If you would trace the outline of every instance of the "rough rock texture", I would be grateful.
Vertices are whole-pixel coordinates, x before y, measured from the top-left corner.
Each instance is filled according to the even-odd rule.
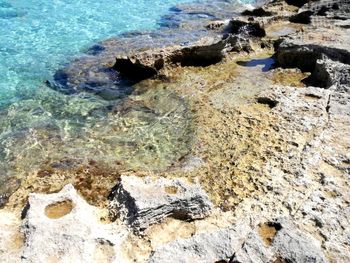
[[[314,70],[310,78],[310,82],[315,85],[321,87],[328,88],[334,85],[346,85],[350,83],[350,65],[334,61],[327,59],[317,60]]]
[[[317,60],[326,57],[332,60],[346,64],[350,64],[350,28],[343,27],[337,23],[344,20],[339,18],[337,12],[344,9],[331,9],[329,15],[334,14],[330,17],[321,15],[316,12],[322,5],[322,3],[329,5],[329,1],[319,1],[305,7],[299,15],[308,14],[308,25],[301,31],[286,37],[279,46],[276,53],[276,58],[279,66],[286,67],[297,67],[304,71],[313,71]],[[332,3],[341,5],[344,8],[350,8],[350,5],[348,1],[332,1]],[[332,18],[336,15],[337,19]],[[315,13],[315,15],[310,15]]]
[[[130,80],[125,80],[113,67],[116,57],[124,58],[132,54],[147,50],[155,49],[157,50],[172,46],[190,47],[202,38],[211,37],[216,37],[217,33],[210,30],[205,30],[206,25],[215,20],[223,20],[231,18],[234,13],[243,11],[243,5],[239,3],[220,1],[213,5],[211,1],[202,1],[199,3],[186,3],[180,4],[170,10],[170,14],[162,17],[159,23],[161,28],[155,31],[129,32],[122,34],[117,37],[101,41],[87,50],[85,55],[72,61],[65,67],[57,71],[53,78],[47,82],[49,87],[66,94],[72,94],[82,92],[89,92],[110,100],[124,98],[132,92]],[[136,81],[142,79],[144,72],[140,75],[134,76]],[[148,70],[146,76],[151,76]]]
[[[254,16],[258,17],[271,16],[275,14],[275,13],[268,11],[264,10],[264,8],[260,7],[258,8],[256,8],[252,10],[245,10],[243,13],[242,11],[242,15],[247,16]]]
[[[66,185],[59,193],[50,195],[36,194],[31,194],[29,198],[28,205],[25,212],[25,218],[22,225],[22,232],[24,233],[25,239],[23,250],[20,255],[23,262],[73,262],[109,262],[113,260],[122,260],[121,252],[117,249],[125,237],[126,233],[125,228],[111,224],[106,225],[99,221],[99,215],[97,209],[87,204],[77,193],[72,185]]]
[[[302,262],[328,262],[321,249],[320,243],[309,235],[302,232],[289,222],[283,219],[270,222],[269,228],[271,232],[258,230],[262,228],[259,226],[253,227],[247,223],[250,220],[245,221],[246,223],[239,223],[232,227],[212,232],[197,234],[188,239],[179,239],[159,247],[151,256],[148,262],[152,263],[161,262],[179,262],[183,263],[198,262],[202,263],[221,262],[239,262],[250,263],[279,262],[289,262],[293,263]],[[268,244],[263,242],[268,234],[271,240]],[[277,230],[273,227],[277,225]]]
[[[269,41],[276,41],[276,54],[253,55],[247,56],[228,53],[226,59],[206,67],[172,67],[194,56],[205,58],[208,47],[214,48],[216,56],[223,56],[225,38],[207,38],[208,42],[201,48],[194,48],[193,43],[151,47],[132,51],[136,59],[129,61],[131,57],[122,57],[127,66],[134,67],[148,78],[169,66],[165,83],[158,79],[149,79],[136,85],[145,89],[158,87],[170,89],[187,98],[196,123],[196,139],[191,154],[181,159],[183,163],[157,175],[159,180],[149,177],[123,176],[111,196],[110,213],[132,226],[132,236],[119,246],[118,240],[123,239],[124,227],[117,222],[107,226],[87,220],[92,217],[89,209],[95,210],[85,204],[80,216],[74,213],[77,206],[56,194],[47,196],[48,200],[40,195],[31,196],[32,212],[30,207],[22,228],[27,238],[23,251],[18,251],[21,243],[14,249],[8,248],[3,240],[10,238],[22,239],[16,234],[16,223],[6,214],[0,225],[12,228],[7,231],[1,228],[0,246],[6,260],[15,255],[24,255],[23,261],[33,262],[42,255],[35,252],[44,244],[53,252],[63,241],[61,253],[71,255],[70,247],[77,246],[79,253],[76,262],[86,262],[84,248],[96,247],[96,237],[109,241],[115,251],[127,251],[128,258],[122,258],[121,262],[272,262],[350,262],[350,190],[350,81],[349,62],[350,54],[348,1],[314,1],[298,10],[279,0],[264,5],[265,12],[276,12],[277,16],[238,18],[238,34],[250,33],[245,28],[255,24],[267,32],[265,37],[253,36],[263,50]],[[146,40],[150,34],[135,34],[130,42],[110,40],[90,51],[105,56],[102,60],[84,64],[83,60],[73,63],[68,80],[77,85],[91,78],[103,76],[108,54],[108,68],[114,64],[118,44]],[[212,206],[207,196],[199,186],[185,183],[175,177],[198,180],[216,206],[221,209],[214,222],[209,214]],[[299,12],[307,21],[301,25],[290,23],[290,16]],[[237,51],[247,51],[244,46],[235,48],[229,42],[228,48]],[[64,220],[70,221],[73,214],[75,222],[61,227]],[[216,34],[225,23],[220,22],[218,28],[207,33]],[[289,1],[299,7],[306,1]],[[230,215],[230,221],[223,224],[226,214]],[[250,39],[243,38],[243,43],[250,44]],[[76,222],[83,226],[79,228],[72,227]],[[119,261],[117,252],[111,258]],[[229,35],[235,42],[238,36]],[[70,232],[75,234],[74,244]],[[202,59],[196,66],[204,65]],[[107,239],[104,230],[111,235]],[[43,217],[44,212],[51,218]],[[117,230],[111,233],[112,226]],[[145,231],[138,235],[140,229]]]
[[[10,212],[4,210],[0,210],[0,262],[19,262],[19,255],[21,251],[24,241],[24,236],[20,233],[20,229],[21,221],[17,216]]]
[[[187,66],[208,66],[220,62],[225,57],[225,53],[236,49],[241,49],[241,43],[249,41],[238,36],[228,35],[221,39],[215,38],[204,38],[195,43],[190,46],[183,47],[181,46],[174,46],[161,49],[152,49],[134,53],[128,56],[118,56],[114,65],[113,68],[125,76],[134,80],[140,80],[152,77],[157,74],[161,69],[176,65]],[[261,29],[259,32],[258,28],[252,26],[252,30],[253,34],[261,34]]]
[[[237,19],[232,19],[229,24],[227,28],[227,31],[233,34],[242,34],[247,36],[256,37],[264,37],[266,34],[265,30],[264,30],[258,22],[248,22]]]
[[[167,217],[172,217],[185,220],[189,220],[200,219],[208,216],[212,208],[212,204],[205,193],[198,184],[189,184],[180,179],[171,180],[163,178],[155,179],[150,177],[142,178],[134,176],[122,176],[113,193],[113,200],[110,205],[110,210],[116,211],[121,219],[136,229],[141,230],[145,229],[151,225],[160,222]]]

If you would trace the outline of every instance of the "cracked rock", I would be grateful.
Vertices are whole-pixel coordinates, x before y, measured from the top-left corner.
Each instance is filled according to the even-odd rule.
[[[143,230],[153,224],[160,222],[167,217],[171,217],[184,220],[189,220],[200,219],[208,216],[211,211],[213,206],[207,195],[198,184],[189,184],[180,179],[171,179],[160,178],[154,179],[150,177],[141,178],[134,176],[122,176],[113,193],[113,199],[110,204],[110,211],[117,213],[123,221],[137,230]]]

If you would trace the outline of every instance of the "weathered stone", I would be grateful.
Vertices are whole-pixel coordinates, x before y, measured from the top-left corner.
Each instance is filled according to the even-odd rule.
[[[206,25],[206,29],[211,30],[218,30],[223,29],[223,27],[227,24],[226,21],[222,21],[220,20],[218,21],[212,21]]]
[[[316,262],[314,263],[328,262],[321,248],[321,244],[314,238],[298,229],[289,222],[283,220],[280,222],[281,226],[281,230],[277,231],[276,235],[273,240],[272,246],[278,256],[286,262],[296,263],[303,262]]]
[[[108,262],[115,260],[122,260],[122,256],[119,250],[119,246],[124,239],[126,234],[125,228],[112,224],[104,224],[99,221],[99,210],[87,204],[77,193],[72,185],[67,185],[59,193],[47,195],[43,194],[30,194],[28,204],[24,212],[25,219],[22,224],[22,231],[25,237],[25,241],[21,257],[24,262],[73,262],[96,262],[97,257],[99,260],[104,259]]]
[[[259,37],[264,37],[266,34],[265,30],[264,30],[258,22],[248,22],[238,19],[232,19],[229,24],[227,28],[227,32],[234,34],[241,34],[246,36]]]
[[[276,261],[297,263],[302,262],[328,262],[321,249],[321,244],[309,235],[301,231],[287,219],[278,219],[268,223],[276,227],[272,233],[271,238],[271,242],[267,244],[263,242],[266,233],[259,232],[260,225],[252,226],[249,222],[250,220],[246,218],[240,223],[228,228],[222,229],[212,232],[196,234],[192,237],[187,239],[179,239],[161,246],[156,249],[150,257],[148,263],[173,262],[182,262],[180,263],[195,262],[207,263],[216,262],[233,262],[256,263],[272,262]]]
[[[299,12],[299,13],[294,15],[289,18],[289,21],[294,23],[307,24],[311,23],[311,16],[313,13],[314,12],[308,10],[306,11]]]
[[[301,7],[309,1],[310,0],[286,0],[286,1],[289,5],[293,5],[299,7]]]
[[[350,64],[350,54],[349,50],[340,49],[322,44],[319,45],[315,44],[299,44],[287,41],[284,41],[279,47],[276,53],[276,59],[279,66],[289,68],[298,68],[304,71],[309,71],[311,72],[315,69],[316,61],[323,58],[325,56],[333,60],[341,62],[346,64]]]
[[[342,85],[350,85],[350,65],[337,62],[327,59],[322,60],[317,60],[316,63],[315,68],[310,77],[311,83],[317,86],[324,87],[328,88],[335,84]]]
[[[259,17],[270,16],[274,15],[274,13],[269,11],[264,10],[264,8],[260,7],[252,10],[244,10],[246,11],[242,12],[242,15],[247,16],[252,16]]]
[[[187,47],[175,46],[159,49],[150,49],[146,51],[136,52],[128,56],[118,56],[114,65],[113,68],[128,78],[135,80],[142,80],[156,75],[161,69],[176,65],[185,66],[208,66],[220,62],[225,56],[226,52],[239,49],[242,50],[242,41],[241,37],[229,35],[222,38],[204,38],[192,45]]]
[[[242,233],[233,228],[227,228],[212,232],[198,234],[188,239],[179,239],[159,247],[153,253],[148,261],[150,263],[171,262],[186,263],[197,262],[204,263],[221,262],[221,261],[225,262],[229,261],[232,256],[239,249],[242,244]],[[245,226],[245,229],[241,230],[245,234],[249,231],[249,227]]]
[[[310,24],[314,18],[318,19],[314,16],[325,16],[328,18],[346,20],[350,18],[349,14],[350,12],[350,3],[347,1],[338,0],[330,1],[326,1],[323,0],[319,1],[309,1],[307,5],[305,5],[299,9],[298,13],[290,17],[290,21],[292,22],[306,24]]]
[[[153,224],[160,222],[167,217],[172,217],[185,220],[201,219],[209,215],[212,209],[212,204],[205,193],[198,184],[189,184],[180,179],[173,179],[173,180],[162,178],[157,179],[149,177],[142,178],[134,176],[122,176],[113,193],[113,199],[110,204],[110,210],[118,214],[123,221],[137,230],[143,230]]]

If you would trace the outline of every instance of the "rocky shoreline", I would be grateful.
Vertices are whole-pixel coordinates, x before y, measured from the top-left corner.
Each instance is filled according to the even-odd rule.
[[[350,2],[343,0],[326,1],[276,0],[228,20],[206,22],[198,36],[184,45],[182,41],[168,45],[164,42],[158,46],[128,49],[128,45],[136,39],[142,42],[145,35],[140,34],[129,39],[113,39],[104,41],[90,50],[91,56],[76,60],[57,73],[53,82],[47,83],[53,88],[67,94],[88,91],[107,99],[124,96],[126,101],[110,111],[127,112],[129,106],[148,107],[127,95],[133,93],[154,96],[154,90],[170,90],[185,100],[194,124],[190,151],[164,171],[104,171],[102,176],[89,177],[89,184],[82,178],[73,179],[56,172],[44,170],[26,179],[0,212],[0,262],[245,262],[350,262],[350,197],[349,192],[350,154]],[[178,24],[184,28],[198,27],[198,23],[190,24]],[[132,82],[132,90],[120,92]]]

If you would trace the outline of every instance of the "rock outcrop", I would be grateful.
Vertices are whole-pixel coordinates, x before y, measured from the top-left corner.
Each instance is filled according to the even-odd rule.
[[[242,45],[243,42],[248,42],[248,39],[237,35],[239,33],[237,28],[236,35],[228,35],[221,38],[204,38],[195,43],[190,46],[183,47],[181,46],[175,46],[159,49],[151,49],[146,51],[136,52],[128,56],[118,56],[113,67],[116,70],[122,75],[133,80],[140,80],[152,77],[159,73],[161,69],[173,66],[208,66],[220,62],[225,56],[227,52],[235,50],[243,50]],[[252,26],[248,26],[246,29],[254,35],[260,35],[264,33],[254,23]],[[245,25],[241,25],[240,28],[244,26]]]
[[[306,5],[306,0],[291,0],[286,2],[303,8],[287,6],[284,0],[267,3],[263,8],[244,13],[242,17],[210,24],[208,34],[218,34],[191,43],[139,48],[117,52],[121,40],[110,40],[90,50],[94,58],[85,65],[83,59],[72,64],[60,77],[74,90],[78,90],[87,83],[96,90],[112,83],[114,90],[121,75],[133,83],[145,79],[139,86],[151,89],[162,81],[151,77],[170,72],[166,82],[161,84],[187,98],[197,126],[196,141],[190,156],[181,157],[182,164],[154,176],[122,176],[110,195],[109,213],[115,221],[105,226],[98,221],[99,211],[82,200],[71,186],[65,187],[60,193],[47,195],[31,194],[21,229],[24,235],[23,248],[7,253],[4,238],[0,239],[1,251],[9,262],[11,257],[27,262],[57,260],[67,262],[74,257],[74,262],[91,262],[96,255],[108,262],[253,262],[317,262],[350,262],[349,230],[350,118],[350,50],[349,1],[313,1]],[[262,59],[250,56],[248,61],[238,61],[230,51],[252,51],[252,40],[265,52],[266,44],[275,42],[276,51],[272,58],[270,53]],[[134,254],[140,253],[142,260],[128,257],[123,253],[126,246]],[[185,177],[199,179],[201,186],[184,181]],[[5,238],[15,236],[16,230],[0,232]],[[171,229],[172,237],[159,237],[164,229]],[[230,216],[229,224],[218,223],[227,212]],[[183,236],[176,235],[176,226],[184,226]],[[135,34],[131,39],[147,39],[149,35]],[[278,82],[277,74],[284,75],[287,84]],[[14,227],[5,219],[0,226]],[[268,34],[274,30],[278,32],[277,39]],[[218,213],[218,221],[213,220],[213,210]],[[284,34],[286,29],[292,29],[293,33]],[[167,228],[170,220],[177,222]],[[247,60],[246,54],[238,59]],[[302,23],[297,26],[290,21]]]
[[[72,185],[67,185],[59,193],[47,195],[43,194],[31,194],[23,215],[25,217],[21,227],[25,238],[24,246],[19,258],[24,262],[110,262],[123,260],[119,247],[127,233],[125,228],[112,224],[104,224],[100,221],[98,209],[87,204],[77,193]]]
[[[324,263],[328,261],[322,252],[320,243],[309,235],[302,232],[287,220],[283,219],[279,219],[272,222],[263,223],[253,228],[246,223],[238,224],[232,227],[212,232],[197,234],[188,239],[180,239],[159,247],[151,256],[148,262],[152,263],[165,262],[179,262],[183,263],[198,262],[202,263],[219,262],[243,262],[248,263],[281,262],[289,262],[293,263],[306,262]]]
[[[206,194],[198,184],[189,184],[180,179],[173,179],[173,180],[162,178],[157,179],[149,177],[141,178],[134,176],[122,176],[119,183],[116,186],[112,194],[113,199],[110,204],[110,211],[115,211],[120,218],[127,224],[131,226],[138,231],[143,230],[153,224],[158,223],[168,217],[177,218],[183,220],[191,220],[204,218],[209,215],[212,209],[212,204]]]

